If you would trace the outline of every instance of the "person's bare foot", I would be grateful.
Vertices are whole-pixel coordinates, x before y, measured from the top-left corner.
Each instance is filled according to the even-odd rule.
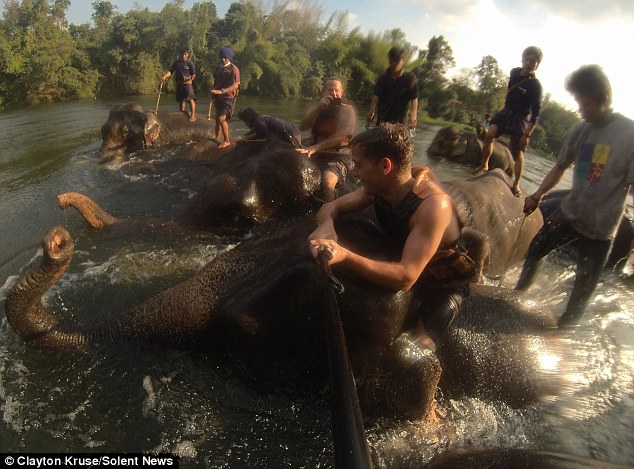
[[[477,176],[485,173],[488,172],[488,167],[483,167],[481,166],[475,170],[472,174],[475,176]]]
[[[194,115],[193,115],[189,118],[189,122],[195,122],[197,119],[198,118]]]
[[[224,148],[230,146],[230,142],[226,141],[222,142],[222,143],[218,145],[218,148]]]
[[[514,196],[519,198],[523,196],[523,193],[519,187],[513,187],[512,190],[512,192]]]

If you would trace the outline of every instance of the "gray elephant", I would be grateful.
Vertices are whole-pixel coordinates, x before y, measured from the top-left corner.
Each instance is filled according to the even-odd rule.
[[[203,186],[181,214],[172,220],[120,219],[104,210],[96,203],[80,193],[66,193],[58,196],[61,208],[74,207],[93,228],[111,227],[158,230],[177,235],[190,229],[218,232],[243,232],[272,218],[287,219],[313,210],[322,203],[318,198],[320,172],[313,163],[293,150],[272,152],[271,145],[289,145],[282,142],[267,143],[268,150],[253,156],[229,153],[215,165],[211,178]],[[477,263],[482,274],[491,279],[500,278],[511,267],[525,258],[531,241],[544,222],[541,214],[538,210],[526,218],[523,213],[523,200],[512,196],[509,177],[500,170],[493,170],[481,176],[444,182],[445,191],[452,197],[463,228],[463,236],[471,256]]]
[[[6,300],[6,315],[13,329],[31,346],[57,352],[85,349],[114,340],[151,342],[177,347],[203,346],[218,351],[229,349],[242,357],[256,373],[272,375],[266,377],[323,386],[325,375],[324,325],[322,321],[324,286],[323,277],[308,250],[307,236],[315,227],[311,216],[302,219],[263,225],[253,237],[215,258],[195,276],[159,294],[131,310],[96,323],[84,324],[60,317],[42,304],[42,296],[64,273],[70,264],[74,246],[69,234],[64,228],[54,228],[43,239],[43,256],[38,265],[22,276]],[[345,286],[345,293],[339,299],[349,352],[364,412],[370,415],[388,415],[419,419],[429,414],[443,364],[446,396],[472,393],[521,405],[556,392],[561,386],[541,365],[535,353],[537,343],[545,344],[544,327],[555,322],[549,316],[527,311],[520,304],[521,293],[476,285],[436,356],[419,343],[416,332],[406,329],[416,311],[414,293],[406,291],[395,292],[368,284],[341,271],[334,270]],[[400,255],[381,232],[370,212],[359,216],[342,218],[336,226],[341,242],[365,255],[392,261]],[[453,188],[454,193],[489,191],[491,186],[504,185],[508,200],[513,199],[507,183],[493,173],[468,180]],[[525,227],[500,220],[494,226],[514,226],[517,232]],[[499,217],[491,206],[483,220]],[[462,207],[462,211],[475,216],[475,208]],[[511,230],[509,234],[515,239],[521,234]]]
[[[158,115],[153,112],[146,112],[138,102],[113,107],[106,122],[101,126],[102,144],[99,152],[102,157],[114,157],[137,151],[143,148],[156,146],[160,147],[184,144],[193,141],[210,140],[214,139],[214,129],[211,121],[200,119],[191,123],[183,112],[172,112]]]
[[[474,133],[462,131],[452,126],[446,126],[439,130],[427,150],[428,156],[432,158],[445,158],[453,162],[476,167],[480,165],[482,157],[482,150],[483,144]],[[489,164],[489,168],[500,168],[511,177],[513,177],[514,169],[514,161],[511,153],[508,147],[498,141],[494,141],[493,146],[493,151]]]
[[[177,185],[173,175],[178,174],[185,188],[196,191],[195,195],[172,220],[131,220],[121,219],[107,213],[86,196],[78,193],[67,193],[59,196],[60,207],[75,207],[93,228],[133,225],[137,230],[149,225],[154,230],[172,231],[179,235],[183,230],[200,230],[218,232],[243,232],[272,218],[284,219],[304,214],[321,205],[320,194],[321,171],[313,161],[297,152],[291,144],[277,140],[233,145],[227,148],[215,149],[218,154],[208,154],[210,158],[198,161],[182,160],[171,160],[161,163],[143,163],[143,170],[170,177],[171,185]],[[342,186],[341,191],[350,190]]]

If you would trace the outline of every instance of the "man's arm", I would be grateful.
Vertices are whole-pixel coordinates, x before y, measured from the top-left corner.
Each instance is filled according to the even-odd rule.
[[[409,127],[413,129],[415,129],[417,125],[418,102],[418,98],[415,98],[411,100],[411,110],[409,123]]]
[[[561,179],[566,169],[555,164],[544,178],[538,189],[532,194],[526,197],[524,207],[524,213],[529,214],[535,210],[546,193],[556,186]]]
[[[378,103],[379,103],[379,97],[375,93],[372,97],[369,109],[366,120],[367,123],[371,123],[374,119]]]
[[[354,191],[346,194],[322,206],[317,212],[316,217],[317,228],[309,235],[309,240],[328,239],[336,241],[338,238],[334,226],[334,220],[341,215],[361,210],[369,206],[373,203],[373,199],[365,194],[365,190],[361,187]],[[316,258],[317,254],[316,248],[313,253]]]
[[[330,264],[338,263],[367,280],[375,284],[398,291],[411,288],[418,279],[426,266],[438,249],[444,234],[452,219],[453,210],[449,196],[435,196],[419,206],[413,216],[412,223],[412,228],[404,246],[402,256],[399,262],[388,262],[369,259],[348,250],[332,240],[320,239],[311,241],[311,248],[316,250],[322,246],[331,251],[333,255]]]

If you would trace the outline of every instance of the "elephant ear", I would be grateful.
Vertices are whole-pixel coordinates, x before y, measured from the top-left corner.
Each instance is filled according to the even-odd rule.
[[[464,241],[466,250],[469,255],[476,265],[476,269],[478,274],[478,284],[483,280],[484,270],[489,261],[491,247],[489,242],[484,234],[477,230],[469,227],[464,227],[461,231],[461,236]]]
[[[146,114],[146,119],[144,127],[144,132],[145,142],[146,146],[153,146],[153,143],[158,139],[160,135],[161,127],[160,123],[157,117],[154,113],[151,112]]]

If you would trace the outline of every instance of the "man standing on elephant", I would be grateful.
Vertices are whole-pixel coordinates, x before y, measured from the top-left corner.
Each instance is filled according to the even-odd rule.
[[[335,199],[336,185],[345,183],[351,165],[349,144],[350,140],[356,129],[356,110],[350,101],[343,99],[344,89],[341,79],[332,77],[325,80],[323,95],[318,104],[310,108],[299,124],[300,131],[311,130],[311,146],[299,150],[315,161],[322,172],[321,190],[324,201],[331,201]]]
[[[634,182],[634,121],[612,111],[612,92],[609,80],[599,66],[587,65],[578,69],[567,78],[566,88],[576,98],[583,121],[569,132],[559,154],[556,164],[545,177],[537,191],[525,199],[525,212],[530,213],[536,209],[543,196],[560,181],[565,170],[574,164],[573,184],[570,193],[562,199],[559,207],[546,221],[531,243],[516,289],[527,290],[531,285],[544,257],[555,248],[578,240],[578,252],[574,286],[565,311],[557,323],[561,327],[576,325],[587,307],[609,252],[614,236],[625,210],[627,193]]]
[[[417,123],[418,101],[418,86],[415,74],[403,70],[405,51],[400,47],[392,47],[388,54],[389,66],[385,73],[377,80],[366,121],[368,125],[374,120],[375,115],[378,111],[377,126],[383,122],[404,123],[408,105],[411,103],[408,127],[415,130]]]
[[[173,74],[175,74],[176,86],[176,99],[179,104],[181,112],[185,112],[185,101],[189,103],[191,110],[189,121],[193,123],[196,119],[195,108],[195,98],[193,86],[193,82],[196,76],[196,68],[194,63],[188,60],[189,52],[188,48],[183,48],[178,58],[164,75],[161,79],[161,84]]]
[[[524,153],[541,111],[542,91],[541,84],[534,74],[543,58],[542,50],[534,46],[530,46],[523,51],[522,58],[522,66],[511,70],[505,101],[503,109],[494,115],[490,122],[484,141],[481,164],[474,174],[479,174],[488,171],[488,165],[492,152],[493,141],[501,135],[508,134],[510,138],[510,150],[515,161],[514,168],[515,178],[512,189],[514,195],[521,197],[520,180],[522,175],[524,163]]]
[[[240,72],[237,66],[233,63],[234,57],[231,47],[222,47],[219,52],[219,63],[214,72],[214,84],[211,92],[213,96],[215,108],[215,137],[218,141],[221,132],[223,136],[223,140],[219,147],[222,148],[230,145],[230,135],[228,123],[233,114],[240,81]]]
[[[478,274],[474,261],[466,254],[461,236],[461,226],[451,199],[428,168],[419,168],[413,174],[411,164],[413,148],[408,130],[401,124],[384,123],[356,136],[351,143],[352,148],[353,174],[360,179],[362,187],[323,206],[317,213],[317,227],[309,237],[311,251],[316,258],[321,247],[333,254],[329,264],[338,264],[367,280],[380,286],[397,291],[414,288],[421,302],[414,314],[415,325],[421,320],[428,335],[440,346],[439,341],[457,313],[462,302],[470,293],[469,283],[478,280]],[[334,221],[338,216],[374,206],[379,223],[388,237],[403,248],[399,262],[387,262],[366,258],[338,244]]]

